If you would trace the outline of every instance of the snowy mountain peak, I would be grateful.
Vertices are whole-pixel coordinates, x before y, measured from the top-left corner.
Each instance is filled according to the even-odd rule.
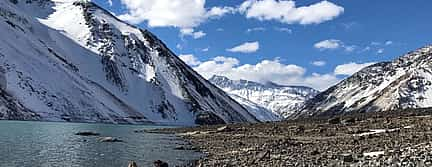
[[[212,124],[242,122],[257,122],[256,118],[243,107],[219,89],[204,79],[183,62],[172,52],[154,35],[146,30],[142,30],[121,21],[102,8],[93,3],[85,1],[45,0],[9,0],[0,2],[0,31],[2,35],[0,42],[0,66],[5,69],[6,87],[0,100],[0,107],[13,108],[5,111],[0,109],[0,119],[30,119],[56,121],[125,123],[204,124]]]
[[[416,108],[432,107],[432,46],[429,45],[406,54],[390,62],[384,62],[375,64],[365,68],[348,78],[317,96],[309,101],[304,109],[299,115],[327,115],[344,114],[354,112],[386,111],[395,109]]]
[[[237,97],[242,97],[241,101],[247,100],[262,107],[267,109],[275,114],[285,118],[289,117],[297,110],[302,107],[303,103],[307,100],[315,96],[319,92],[311,88],[299,86],[286,86],[280,85],[270,82],[263,84],[256,82],[244,80],[230,80],[229,78],[222,76],[213,76],[208,80],[220,88],[227,92],[235,99],[239,101]]]

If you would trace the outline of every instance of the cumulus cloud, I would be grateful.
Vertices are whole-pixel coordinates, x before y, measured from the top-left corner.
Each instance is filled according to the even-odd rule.
[[[214,75],[222,75],[234,80],[242,79],[264,83],[269,81],[280,84],[287,85],[295,85],[308,86],[322,91],[339,82],[345,77],[353,74],[363,68],[373,64],[373,62],[360,64],[354,63],[343,64],[336,67],[333,72],[321,74],[317,73],[307,74],[307,69],[298,65],[282,63],[278,58],[271,60],[263,60],[255,64],[241,64],[238,59],[230,57],[219,56],[207,61],[201,62],[195,58],[193,62],[200,62],[198,63],[194,63],[193,68],[204,77],[208,79]],[[319,66],[326,63],[317,61],[316,61]]]
[[[259,50],[259,42],[257,41],[255,42],[247,42],[242,44],[229,49],[227,49],[227,51],[232,52],[249,53],[253,53]]]
[[[306,75],[306,68],[292,64],[283,64],[279,59],[267,60],[263,60],[255,64],[241,64],[238,59],[230,57],[219,56],[194,66],[194,69],[199,73],[206,78],[210,78],[214,75],[223,75],[235,80],[242,79],[254,81],[263,83],[271,81],[279,84],[290,85],[298,85],[309,86],[320,90],[324,90],[330,86],[335,84],[341,80],[335,74],[322,74],[314,73],[310,75]]]
[[[185,54],[187,55],[179,55],[179,58],[187,64],[191,66],[195,66],[201,64],[201,63],[194,55],[190,54]]]
[[[203,37],[207,35],[207,34],[202,31],[195,31],[194,29],[190,28],[185,28],[180,30],[180,34],[182,37],[186,36],[190,36],[194,38],[194,39],[198,39]]]
[[[314,61],[310,63],[313,64],[311,65],[322,67],[320,66],[325,66],[326,64],[326,62],[324,61]]]
[[[340,40],[334,39],[329,39],[325,40],[315,43],[314,46],[316,49],[325,50],[332,50],[342,48],[347,52],[353,52],[358,47],[355,45],[349,45],[343,44],[345,43]]]
[[[150,27],[156,27],[170,27],[168,26],[183,28],[192,28],[196,27],[207,20],[211,18],[218,18],[228,13],[231,13],[235,11],[233,7],[213,7],[210,9],[205,9],[205,0],[121,0],[121,3],[127,8],[127,12],[118,16],[121,19],[136,24],[146,21]]]
[[[368,66],[375,64],[375,62],[371,62],[367,63],[359,64],[352,62],[350,63],[339,65],[335,68],[334,73],[336,75],[353,75],[355,73]]]
[[[315,48],[324,50],[325,49],[335,49],[339,48],[344,45],[343,44],[342,41],[334,39],[327,39],[329,40],[324,40],[319,42],[315,44],[314,45]]]
[[[296,23],[304,25],[311,24],[317,24],[334,19],[340,15],[344,12],[344,8],[335,4],[325,0],[308,6],[296,7],[295,1],[289,0],[247,0],[242,3],[238,9],[240,13],[244,13],[247,18],[254,18],[260,20],[274,20],[278,21],[282,23],[291,24],[296,24]]]
[[[236,9],[232,7],[212,7],[207,13],[207,17],[210,18],[214,18],[221,17],[227,14],[231,13],[235,13],[236,11]]]

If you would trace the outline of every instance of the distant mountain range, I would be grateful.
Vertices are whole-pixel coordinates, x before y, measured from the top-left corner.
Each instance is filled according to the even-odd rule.
[[[319,94],[314,98],[308,101],[303,109],[296,113],[296,117],[303,116],[332,116],[342,114],[348,114],[356,112],[371,112],[392,110],[396,109],[421,108],[432,107],[432,46],[426,46],[402,56],[390,62],[384,62],[375,64],[365,68],[325,91]]]
[[[245,108],[231,98],[224,92],[210,83],[194,71],[169,50],[164,43],[147,30],[142,30],[121,21],[92,2],[67,0],[1,0],[0,5],[0,68],[1,95],[0,100],[0,119],[58,121],[86,122],[121,123],[155,123],[188,125],[201,124],[213,124],[247,122],[258,122],[258,119]]]
[[[229,78],[221,76],[214,76],[209,79],[209,81],[228,93],[233,98],[241,103],[251,110],[257,109],[260,111],[266,110],[272,114],[278,116],[277,120],[283,118],[288,118],[297,111],[302,108],[305,101],[311,99],[320,92],[309,87],[297,86],[288,86],[280,85],[270,82],[268,82],[265,84],[244,80],[230,80]],[[277,117],[269,116],[271,117],[265,118],[268,120],[273,120]]]

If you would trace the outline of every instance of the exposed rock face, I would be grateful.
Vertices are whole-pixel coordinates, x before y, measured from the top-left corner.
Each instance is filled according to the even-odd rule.
[[[355,112],[365,112],[386,111],[396,109],[421,108],[432,107],[432,46],[427,46],[409,53],[391,62],[384,62],[369,66],[360,71],[324,92],[319,94],[314,98],[308,101],[303,111],[298,113],[299,116],[311,116],[322,115],[331,116],[341,114],[347,114]]]
[[[0,65],[5,71],[0,73],[0,87],[8,92],[3,94],[5,101],[11,102],[6,105],[8,111],[2,111],[2,119],[30,119],[29,113],[33,113],[37,119],[52,121],[92,122],[117,123],[139,123],[194,124],[214,124],[244,122],[257,122],[258,120],[243,107],[219,89],[204,79],[189,67],[167,48],[165,44],[149,31],[136,28],[119,20],[103,9],[93,3],[85,1],[61,0],[9,0],[0,2],[0,30],[2,37],[0,44]],[[17,108],[22,108],[17,110],[12,110],[11,103]]]

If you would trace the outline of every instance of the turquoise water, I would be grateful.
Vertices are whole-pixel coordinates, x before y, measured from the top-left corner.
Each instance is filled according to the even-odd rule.
[[[185,144],[180,139],[173,135],[144,133],[133,133],[134,130],[141,129],[162,128],[157,126],[116,125],[100,124],[70,123],[36,122],[4,121],[0,121],[0,166],[15,167],[52,167],[119,167],[126,166],[130,160],[136,161],[139,166],[152,166],[153,161],[158,160],[162,160],[168,162],[170,166],[181,165],[188,161],[199,158],[201,154],[193,151],[177,150],[173,149],[180,144]],[[103,136],[109,136],[121,139],[125,141],[121,143],[103,143],[98,141],[99,137],[88,137],[75,135],[75,133],[81,131],[90,131],[99,133]]]

